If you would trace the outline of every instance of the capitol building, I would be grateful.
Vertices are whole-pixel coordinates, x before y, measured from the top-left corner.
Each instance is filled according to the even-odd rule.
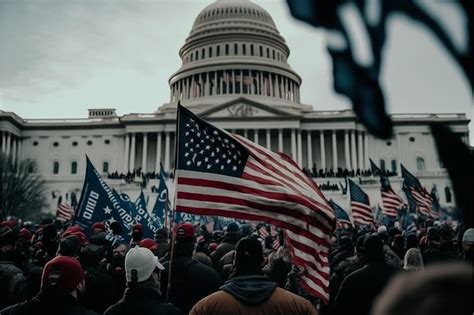
[[[468,144],[468,119],[465,113],[441,114],[399,114],[391,116],[394,123],[394,137],[388,140],[381,140],[369,134],[351,110],[314,111],[312,104],[302,104],[300,98],[300,88],[311,88],[302,84],[301,78],[287,62],[290,50],[269,13],[261,7],[249,1],[218,1],[204,8],[196,18],[189,34],[179,52],[183,64],[169,79],[170,97],[168,102],[157,108],[151,108],[148,114],[126,114],[119,117],[113,108],[91,108],[86,119],[25,119],[12,112],[0,111],[1,151],[15,159],[31,159],[37,161],[39,174],[45,179],[48,186],[48,211],[55,212],[58,196],[79,194],[83,184],[87,154],[97,169],[105,176],[115,172],[125,174],[139,169],[146,173],[159,172],[161,162],[167,171],[174,169],[175,124],[178,101],[204,119],[224,129],[244,136],[269,149],[287,153],[303,168],[311,171],[368,170],[370,158],[382,167],[399,175],[391,177],[392,186],[398,193],[401,189],[400,163],[417,176],[429,191],[436,184],[441,204],[446,207],[455,207],[451,184],[446,170],[440,162],[429,126],[433,121],[447,125]],[[144,187],[141,175],[129,182],[112,175],[107,181],[113,187],[136,198],[142,188],[152,203],[156,195],[152,188],[158,181],[151,178]],[[334,176],[328,177],[315,176],[314,180],[323,187],[334,187],[323,191],[327,198],[335,200],[345,209],[349,209],[348,197],[342,193],[343,178]],[[371,176],[354,176],[369,195],[373,206],[381,205],[379,180]]]

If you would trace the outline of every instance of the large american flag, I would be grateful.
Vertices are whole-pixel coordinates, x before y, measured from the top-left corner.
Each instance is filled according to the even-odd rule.
[[[290,158],[285,155],[272,152],[242,137],[217,128],[202,120],[180,105],[178,105],[177,133],[178,137],[177,146],[176,176],[177,180],[176,199],[176,210],[203,215],[216,215],[247,220],[262,221],[287,230],[287,245],[292,255],[294,263],[304,270],[300,278],[302,286],[310,293],[327,302],[329,297],[329,265],[328,260],[329,242],[335,223],[335,215],[328,202],[311,179],[307,177]]]
[[[389,179],[386,177],[381,177],[381,195],[383,207],[383,214],[390,217],[398,217],[398,210],[403,207],[405,203],[401,197],[397,194],[395,192],[391,187]]]
[[[359,186],[352,181],[353,180],[348,179],[350,188],[350,197],[351,203],[350,201],[352,211],[352,215],[355,224],[364,225],[370,225],[370,224],[374,225],[374,219],[368,196]]]
[[[63,203],[59,203],[58,206],[56,214],[56,217],[61,220],[68,221],[68,220],[72,220],[73,217],[75,212],[73,208],[72,207],[68,205]]]

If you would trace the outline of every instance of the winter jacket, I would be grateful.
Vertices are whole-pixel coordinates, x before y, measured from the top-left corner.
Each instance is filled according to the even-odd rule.
[[[30,300],[11,306],[0,311],[0,314],[5,315],[97,315],[97,313],[88,309],[80,304],[74,297],[61,291],[54,289],[49,289],[40,292],[37,296]]]
[[[260,275],[246,275],[232,278],[217,292],[199,301],[191,310],[190,315],[220,315],[224,314],[229,315],[252,315],[256,314],[289,315],[287,314],[296,315],[300,314],[311,315],[319,314],[311,303],[303,298],[283,289],[277,287],[277,284],[267,277]]]
[[[219,260],[225,255],[231,251],[235,249],[236,243],[238,242],[239,238],[240,237],[234,236],[226,236],[223,241],[211,255],[211,259],[212,259],[214,265],[218,271],[220,271],[219,266]]]
[[[13,262],[9,261],[0,261],[0,309],[13,304],[23,301],[26,296],[26,281],[24,276],[22,272]]]
[[[173,259],[172,273],[169,300],[171,303],[187,313],[193,306],[197,302],[201,299],[217,291],[222,284],[221,278],[215,270],[186,256],[180,255],[176,255]],[[165,270],[162,271],[161,278],[161,292],[162,296],[166,296],[168,278],[169,262],[164,263]]]
[[[154,315],[185,315],[182,311],[176,307],[170,304],[166,304],[161,297],[161,295],[157,289],[142,287],[132,288],[134,287],[125,289],[123,298],[118,302],[107,309],[104,313],[104,315]]]
[[[335,301],[336,314],[341,314],[362,315],[369,314],[370,310],[375,299],[382,291],[391,278],[395,273],[397,269],[387,264],[384,262],[372,262],[368,263],[363,267],[348,275],[343,281],[341,285]]]
[[[118,288],[114,285],[115,283],[113,277],[103,268],[99,266],[84,266],[85,290],[82,301],[84,305],[100,314],[104,312],[110,305],[117,301],[115,291]]]

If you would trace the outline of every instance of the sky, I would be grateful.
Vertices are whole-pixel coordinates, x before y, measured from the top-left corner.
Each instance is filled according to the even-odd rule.
[[[0,110],[12,111],[24,118],[87,118],[87,108],[115,107],[119,115],[130,113],[150,113],[169,100],[168,78],[182,65],[178,53],[191,29],[194,19],[202,9],[214,1],[194,0],[69,0],[0,0]],[[471,118],[473,113],[472,92],[460,69],[428,30],[402,16],[393,16],[389,22],[381,80],[386,98],[388,111],[392,113],[465,113]],[[351,105],[345,97],[335,94],[332,88],[331,61],[326,50],[324,32],[291,18],[285,0],[254,0],[271,14],[280,32],[286,40],[291,52],[288,63],[302,77],[301,100],[318,110],[349,109]],[[463,21],[453,6],[439,2],[435,10],[446,18],[457,42],[462,40]],[[471,123],[471,144],[474,137]]]

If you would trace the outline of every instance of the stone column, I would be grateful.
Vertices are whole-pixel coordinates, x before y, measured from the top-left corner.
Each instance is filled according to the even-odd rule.
[[[134,133],[132,133],[131,138],[130,160],[130,164],[129,168],[131,172],[135,169],[135,160],[136,142],[136,134]]]
[[[336,172],[337,172],[338,166],[338,160],[337,141],[337,132],[336,130],[332,130],[332,146],[333,164],[333,171]]]
[[[155,172],[159,172],[160,170],[161,154],[162,138],[162,134],[163,133],[159,132],[157,134],[157,140],[156,153],[155,168]]]
[[[352,159],[351,163],[353,171],[354,170],[356,170],[357,166],[356,145],[355,130],[351,130],[351,155]]]
[[[164,163],[164,167],[166,171],[169,171],[170,167],[170,132],[166,132],[165,135],[165,150]]]
[[[240,72],[240,94],[243,94],[243,69],[241,69]]]
[[[130,134],[128,133],[126,133],[124,138],[125,144],[125,154],[123,170],[125,174],[127,172],[130,170],[129,167],[130,148]]]
[[[273,80],[272,76],[273,77],[271,73],[269,73],[269,81],[268,79],[270,90],[270,96],[273,97],[274,97],[274,91]]]
[[[365,168],[366,170],[370,169],[369,157],[368,140],[368,134],[369,133],[365,132],[364,141],[364,151],[365,161],[364,159],[365,164]],[[391,165],[390,166],[391,168]]]
[[[350,150],[349,139],[349,132],[350,131],[346,130],[344,132],[344,142],[345,160],[345,164],[347,169],[350,170],[351,168]]]
[[[298,129],[297,134],[297,153],[298,157],[297,159],[299,168],[303,166],[302,160],[303,162],[302,151],[302,136],[301,131],[302,130]]]
[[[6,149],[6,132],[4,131],[0,132],[2,133],[2,143],[1,152],[4,153],[5,153]]]
[[[291,129],[291,151],[292,159],[295,161],[297,161],[297,157],[296,138],[296,129]]]
[[[359,131],[358,134],[358,168],[361,170],[363,170],[364,166],[363,147],[363,142],[362,131]]]
[[[266,129],[266,148],[270,150],[271,150],[271,131],[270,129]]]
[[[254,131],[254,144],[255,142],[258,146],[259,142],[259,131],[260,130],[256,129]]]
[[[147,133],[143,133],[143,138],[142,157],[142,162],[141,164],[143,173],[146,173],[147,169],[147,157],[148,153],[147,150],[148,144],[148,140]]]
[[[283,129],[278,129],[278,150],[279,152],[283,152]]]
[[[6,149],[6,154],[7,156],[10,155],[11,147],[11,134],[9,133],[7,133]]]
[[[326,169],[326,160],[325,147],[324,130],[321,130],[320,133],[320,145],[321,163],[321,169]]]
[[[17,151],[16,153],[17,147],[17,138],[15,137],[16,138],[12,138],[12,160],[15,161],[17,157]]]
[[[308,168],[311,172],[311,170],[313,166],[312,146],[312,137],[311,130],[308,130],[307,133],[307,158]]]

